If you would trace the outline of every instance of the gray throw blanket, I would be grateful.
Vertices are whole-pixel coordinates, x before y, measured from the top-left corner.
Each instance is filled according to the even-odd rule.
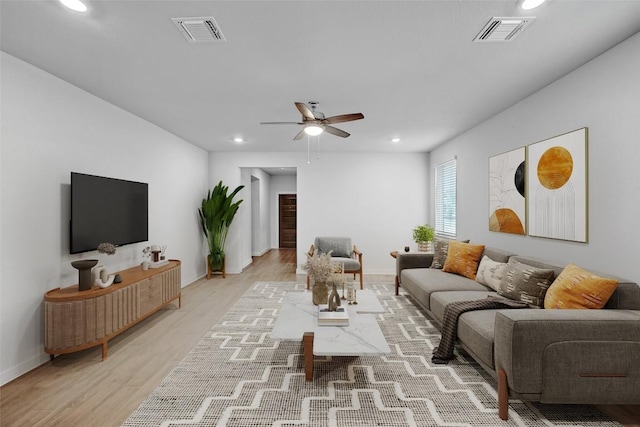
[[[454,302],[447,304],[445,308],[442,329],[442,336],[438,347],[433,350],[432,362],[436,364],[446,364],[455,357],[453,352],[457,336],[457,329],[458,319],[460,315],[466,312],[476,310],[499,309],[529,308],[527,303],[490,295],[484,300]]]

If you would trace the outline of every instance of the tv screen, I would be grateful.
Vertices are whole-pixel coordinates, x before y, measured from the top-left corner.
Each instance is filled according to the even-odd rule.
[[[71,254],[95,250],[100,243],[108,242],[117,246],[144,241],[148,241],[148,184],[111,178],[90,175],[71,172],[71,209],[70,250]]]

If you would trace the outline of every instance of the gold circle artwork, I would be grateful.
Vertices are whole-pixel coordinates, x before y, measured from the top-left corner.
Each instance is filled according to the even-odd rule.
[[[573,160],[569,151],[562,147],[556,146],[550,148],[543,153],[538,162],[537,171],[538,180],[545,188],[553,190],[560,188],[570,179],[573,169]]]
[[[524,227],[520,219],[513,210],[506,208],[499,208],[494,211],[489,220],[489,227],[490,231],[496,231],[524,235]]]

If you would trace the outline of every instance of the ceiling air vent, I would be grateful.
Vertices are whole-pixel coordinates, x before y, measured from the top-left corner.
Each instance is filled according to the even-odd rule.
[[[511,18],[505,17],[493,17],[491,19],[474,39],[474,42],[507,42],[511,41],[527,27],[532,23],[535,17],[515,17]]]
[[[198,18],[172,18],[172,20],[188,42],[194,43],[220,41],[226,41],[225,38],[213,17],[200,17]]]

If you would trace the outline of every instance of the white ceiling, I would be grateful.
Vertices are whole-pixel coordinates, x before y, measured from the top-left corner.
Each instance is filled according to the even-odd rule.
[[[294,102],[318,101],[325,116],[362,112],[365,119],[335,126],[353,134],[346,139],[324,134],[320,139],[325,151],[426,151],[462,133],[564,75],[640,30],[640,1],[596,0],[550,0],[542,7],[528,13],[518,10],[516,0],[480,1],[165,1],[88,1],[89,13],[70,12],[56,1],[2,0],[0,4],[1,49],[159,126],[209,151],[306,151],[306,141],[291,141],[299,127],[259,125],[260,121],[300,121]],[[536,16],[534,23],[510,43],[472,43],[475,36],[493,16]],[[187,43],[170,18],[214,16],[227,41],[210,43]],[[242,136],[247,142],[235,145],[234,136]],[[395,136],[403,139],[398,143],[389,142]]]

